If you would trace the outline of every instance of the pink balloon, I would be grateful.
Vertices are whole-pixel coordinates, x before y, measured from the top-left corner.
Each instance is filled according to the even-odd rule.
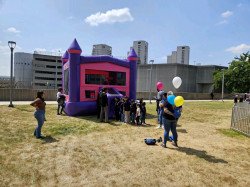
[[[164,86],[162,82],[157,82],[156,86],[158,90],[163,90],[164,88]]]

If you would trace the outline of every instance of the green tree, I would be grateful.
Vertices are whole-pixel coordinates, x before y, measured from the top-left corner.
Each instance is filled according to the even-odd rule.
[[[249,92],[250,88],[250,56],[249,52],[240,55],[240,57],[235,57],[233,61],[230,64],[229,68],[224,70],[224,86],[227,91],[231,93],[232,92],[237,92],[242,93]],[[214,85],[215,91],[221,91],[222,83],[222,70],[216,70],[213,75],[214,81]]]

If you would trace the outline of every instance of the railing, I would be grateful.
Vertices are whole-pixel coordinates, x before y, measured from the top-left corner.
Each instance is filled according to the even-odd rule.
[[[242,103],[236,103],[233,108],[232,110],[231,125],[231,129],[235,130],[236,131],[240,132],[248,136],[250,136],[250,104],[248,102],[244,102]]]

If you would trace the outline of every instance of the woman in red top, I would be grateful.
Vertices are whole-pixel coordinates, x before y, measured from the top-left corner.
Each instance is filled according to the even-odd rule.
[[[41,134],[41,129],[44,123],[45,117],[45,106],[46,104],[44,100],[44,92],[42,91],[38,91],[37,93],[37,97],[30,105],[36,108],[36,110],[34,114],[34,115],[37,120],[38,124],[34,132],[34,136],[39,139],[40,138],[44,138]]]

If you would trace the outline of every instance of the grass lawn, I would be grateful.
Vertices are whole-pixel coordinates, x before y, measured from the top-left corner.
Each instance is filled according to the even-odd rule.
[[[99,123],[95,116],[79,117],[56,116],[56,105],[47,105],[46,118],[42,133],[47,136],[45,140],[39,140],[32,137],[36,122],[33,114],[34,110],[31,106],[21,105],[11,108],[0,105],[0,186],[250,186],[250,139],[230,130],[232,102],[186,102],[182,116],[178,122],[179,148],[175,148],[168,142],[166,150],[159,145],[147,146],[144,142],[144,138],[151,137],[156,138],[163,137],[163,129],[156,129],[155,104],[147,104],[148,115],[146,121],[149,125],[141,127],[126,125],[119,122]]]

